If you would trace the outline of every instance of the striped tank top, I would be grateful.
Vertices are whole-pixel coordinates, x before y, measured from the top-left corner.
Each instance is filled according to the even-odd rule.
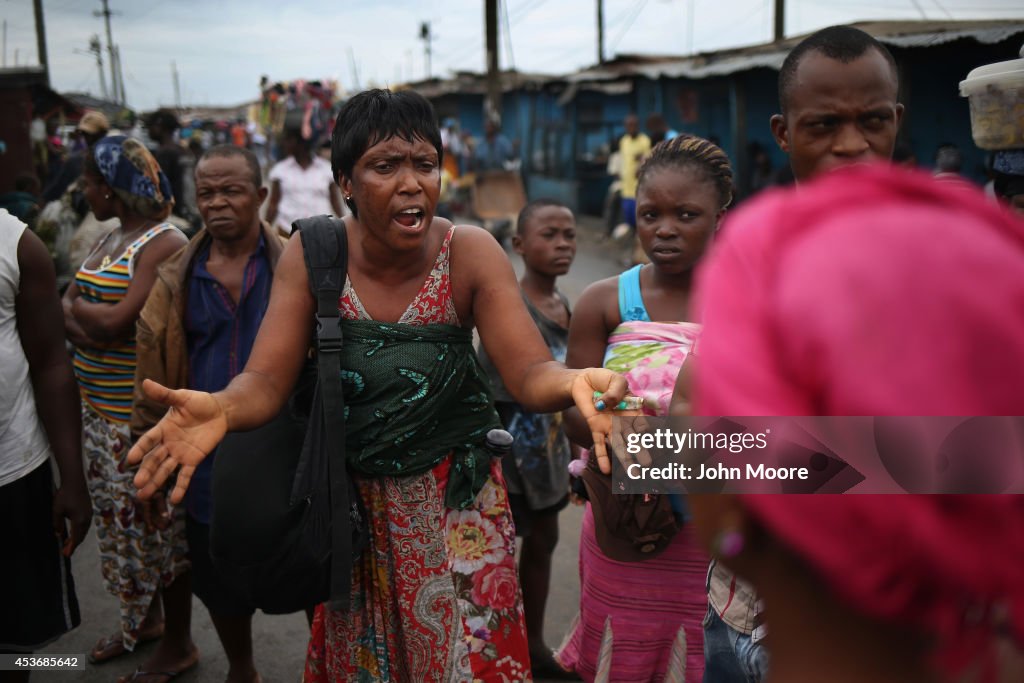
[[[134,332],[128,338],[104,348],[76,348],[73,366],[83,400],[107,420],[118,423],[129,423],[131,414],[136,360],[136,346]],[[94,270],[82,265],[76,275],[75,281],[81,295],[87,302],[115,304],[124,298],[133,277],[134,258],[144,245],[161,233],[178,228],[169,223],[163,223],[151,228],[131,243],[118,258],[107,265]]]

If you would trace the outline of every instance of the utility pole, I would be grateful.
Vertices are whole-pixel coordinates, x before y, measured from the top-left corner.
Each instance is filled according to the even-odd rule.
[[[774,29],[773,40],[777,42],[783,40],[785,36],[785,0],[775,0],[774,5]]]
[[[604,54],[604,0],[597,0],[597,50],[598,64],[603,64],[605,61]]]
[[[120,55],[119,46],[115,46],[113,52],[116,64],[117,82],[118,102],[123,105],[126,103],[126,97],[123,73]]]
[[[178,71],[176,67],[176,63],[173,59],[171,62],[171,68],[173,84],[175,96],[175,104],[177,109],[181,110],[181,101]]]
[[[94,16],[103,17],[105,21],[107,44],[110,62],[112,87],[114,100],[123,104],[121,97],[117,72],[118,61],[112,39],[111,20],[112,13],[109,8],[108,0],[101,0],[103,7],[103,11],[93,11]]]
[[[89,44],[90,52],[95,55],[98,71],[100,86],[102,95],[105,100],[109,98],[103,67],[102,54],[102,48],[100,42],[99,36],[94,34],[91,39]]]
[[[420,29],[420,39],[424,41],[425,45],[424,49],[425,53],[425,78],[429,80],[432,76],[432,35],[430,22],[422,22]]]
[[[6,59],[7,37],[7,20],[3,19],[2,40],[3,53],[2,60],[2,67],[6,68],[7,64]]]
[[[45,24],[42,4],[42,0],[33,0],[37,40],[37,53],[39,62],[44,71],[45,84],[49,85],[50,81],[45,33]],[[5,25],[5,44],[6,42],[6,23]]]
[[[497,123],[500,119],[501,98],[499,62],[498,27],[498,0],[485,0],[485,22],[487,81],[487,91],[484,109],[485,121],[489,119]]]
[[[94,56],[97,64],[101,94],[103,99],[108,99],[108,93],[105,79],[102,58],[102,48],[98,36],[94,34],[89,41],[89,50],[74,50],[75,53],[82,54],[86,54]]]
[[[348,60],[352,73],[354,89],[353,92],[357,93],[361,91],[361,87],[359,73],[359,66],[355,59],[351,45],[348,49]]]

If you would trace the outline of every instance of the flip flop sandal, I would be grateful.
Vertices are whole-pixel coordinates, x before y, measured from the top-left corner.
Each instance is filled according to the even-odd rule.
[[[101,638],[88,654],[88,659],[91,664],[100,664],[117,658],[127,653],[127,651],[124,647],[122,636],[119,634]]]
[[[122,634],[116,634],[102,638],[92,649],[88,656],[89,662],[93,664],[101,664],[130,653],[124,646]],[[164,633],[162,624],[159,629],[145,636],[140,636],[137,642],[137,646],[146,643],[160,639]],[[113,650],[110,654],[106,654]]]
[[[199,654],[197,650],[194,656],[183,668],[176,671],[145,671],[140,667],[131,674],[127,676],[119,678],[117,683],[131,683],[137,681],[141,678],[158,677],[163,677],[166,683],[196,667],[199,661]]]

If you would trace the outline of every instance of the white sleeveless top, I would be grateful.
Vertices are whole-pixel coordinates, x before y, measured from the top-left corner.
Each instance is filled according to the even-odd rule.
[[[18,333],[15,311],[15,300],[20,288],[20,269],[17,256],[18,244],[27,226],[4,209],[0,209],[0,388],[0,482],[0,486],[11,483],[30,473],[46,461],[50,454],[48,441],[37,414],[34,394],[27,362]]]

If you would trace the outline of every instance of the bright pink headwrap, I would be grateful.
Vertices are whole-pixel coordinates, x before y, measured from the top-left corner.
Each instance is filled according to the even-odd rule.
[[[845,169],[793,190],[771,193],[745,206],[729,220],[699,274],[698,299],[704,322],[696,380],[695,409],[701,415],[1024,415],[1024,224],[970,186],[937,182],[923,174],[880,166]],[[959,670],[992,644],[992,629],[1004,622],[1024,644],[1024,501],[1013,496],[847,496],[748,496],[743,501],[768,530],[805,560],[837,595],[859,611],[882,620],[912,625],[935,636],[944,669]]]

